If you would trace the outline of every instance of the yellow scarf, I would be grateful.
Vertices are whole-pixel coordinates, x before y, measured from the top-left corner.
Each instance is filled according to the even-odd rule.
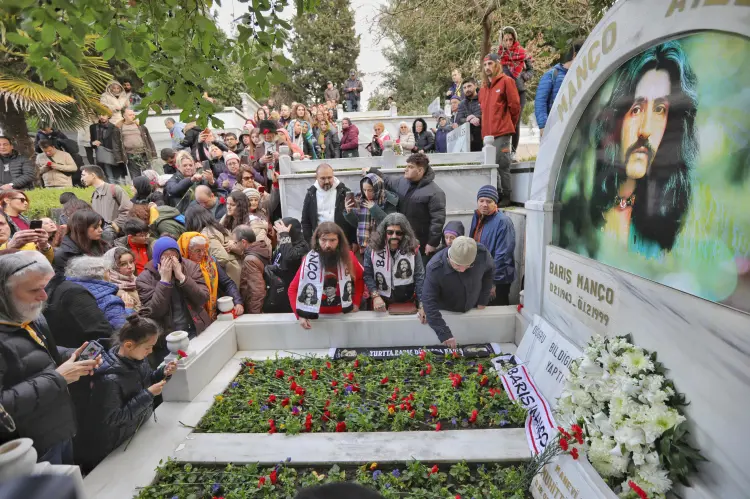
[[[209,299],[205,306],[205,308],[212,320],[217,317],[216,306],[218,294],[218,270],[217,265],[213,258],[208,255],[208,244],[205,245],[206,257],[200,262],[200,266],[204,279],[209,290]],[[188,252],[191,239],[195,237],[206,237],[197,232],[184,232],[178,240],[178,244],[181,254],[184,259],[188,259]]]
[[[32,339],[43,348],[47,351],[47,347],[46,345],[38,334],[31,326],[31,322],[21,323],[17,323],[5,321],[0,320],[0,324],[11,325],[11,326],[20,327],[27,331]]]

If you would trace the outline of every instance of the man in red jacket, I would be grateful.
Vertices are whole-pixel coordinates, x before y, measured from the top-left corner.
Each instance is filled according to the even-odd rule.
[[[511,140],[520,114],[520,97],[514,80],[503,73],[500,57],[495,53],[487,55],[484,59],[483,66],[486,78],[483,87],[479,93],[479,98],[482,114],[481,132],[483,137],[490,136],[494,137],[494,145],[496,149],[496,162],[498,166],[498,189],[501,193],[501,201],[497,206],[501,207],[510,205],[511,186],[510,165]]]

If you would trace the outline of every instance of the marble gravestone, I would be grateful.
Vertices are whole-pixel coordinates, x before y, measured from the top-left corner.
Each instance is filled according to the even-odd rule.
[[[567,74],[552,107],[537,160],[527,209],[526,272],[523,315],[530,321],[536,314],[581,350],[592,335],[630,335],[636,345],[657,353],[677,388],[690,403],[685,410],[693,443],[707,459],[691,477],[692,487],[672,489],[686,499],[749,497],[750,477],[745,468],[750,459],[749,402],[750,382],[750,218],[747,210],[750,188],[746,164],[750,127],[750,2],[738,0],[630,0],[616,3],[589,36]],[[574,477],[589,481],[590,471],[561,462],[548,466],[532,488],[535,497],[588,497],[573,485]],[[608,488],[596,496],[608,497]]]

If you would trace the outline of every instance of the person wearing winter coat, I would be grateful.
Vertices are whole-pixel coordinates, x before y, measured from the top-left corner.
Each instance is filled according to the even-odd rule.
[[[33,189],[36,177],[36,173],[34,163],[31,159],[23,156],[14,150],[10,137],[0,134],[0,190],[8,190],[10,189],[23,190]]]
[[[520,121],[526,101],[526,82],[532,78],[533,74],[533,68],[531,58],[527,56],[525,49],[520,44],[516,30],[511,25],[503,28],[501,32],[502,38],[498,52],[501,58],[501,63],[503,67],[503,72],[515,80],[520,102],[520,111],[518,117],[514,123],[515,131],[512,138],[512,157],[514,157],[520,140]]]
[[[357,78],[355,70],[351,70],[349,74],[349,78],[343,83],[344,95],[347,107],[346,112],[354,112],[359,111],[360,98],[363,87],[361,80]]]
[[[443,229],[443,233],[440,246],[439,245],[438,251],[451,246],[452,243],[457,237],[465,235],[465,228],[462,222],[454,220],[446,223]]]
[[[169,206],[160,206],[156,208],[158,214],[157,218],[151,223],[150,228],[151,235],[156,238],[166,235],[176,240],[185,232],[185,217],[176,208]]]
[[[473,78],[468,78],[464,83],[463,87],[464,91],[464,98],[459,104],[455,118],[455,123],[451,127],[456,128],[468,122],[470,125],[470,148],[471,152],[477,152],[482,150],[483,144],[483,139],[481,129],[482,111],[477,90],[477,81]]]
[[[152,317],[161,327],[165,335],[173,331],[182,330],[187,332],[191,338],[203,332],[212,322],[204,307],[209,298],[209,291],[203,276],[200,266],[189,260],[182,258],[177,241],[169,237],[161,237],[155,242],[152,250],[153,258],[138,277],[136,283],[142,306],[151,309]],[[159,364],[167,354],[166,342],[162,339],[159,343],[152,360]]]
[[[102,226],[104,221],[100,215],[93,211],[84,209],[75,212],[68,221],[66,234],[59,247],[55,248],[55,252],[53,264],[56,276],[63,277],[69,260],[76,257],[85,255],[92,256],[101,256],[111,247],[102,238],[103,230]]]
[[[452,130],[447,122],[447,118],[443,115],[439,117],[437,129],[435,133],[435,149],[437,153],[447,153],[447,136]]]
[[[232,232],[233,241],[242,247],[244,256],[242,267],[240,291],[243,299],[245,312],[249,314],[259,314],[263,312],[263,306],[266,295],[266,287],[264,279],[264,268],[270,263],[271,255],[271,248],[266,242],[256,241],[255,233],[250,225],[239,225]]]
[[[575,59],[582,46],[581,42],[577,41],[572,44],[565,55],[564,62],[556,64],[553,68],[544,73],[538,84],[535,97],[535,104],[534,109],[536,120],[542,136],[553,104],[557,94],[562,86],[565,76]]]
[[[69,389],[81,376],[88,376],[99,364],[101,360],[76,361],[85,344],[76,350],[59,347],[50,333],[43,315],[44,295],[39,293],[54,275],[51,265],[41,253],[34,251],[15,251],[0,258],[0,330],[0,404],[15,423],[15,432],[0,432],[0,444],[19,438],[30,438],[37,453],[38,462],[48,461],[52,464],[73,464],[72,438],[76,432],[75,412]]]
[[[101,364],[92,377],[90,397],[80,425],[83,430],[76,438],[76,457],[84,472],[90,471],[115,449],[130,439],[154,412],[154,399],[161,394],[167,378],[175,372],[178,361],[173,361],[153,370],[147,359],[157,344],[163,332],[154,320],[147,318],[150,310],[144,309],[138,314],[129,315],[125,325],[117,334],[116,341],[104,340],[99,341],[105,347]]]
[[[36,164],[43,181],[44,187],[73,187],[73,175],[78,171],[78,166],[72,156],[67,152],[57,149],[54,144],[46,140],[42,140],[39,145],[44,151],[36,156]]]
[[[343,118],[342,123],[341,152],[341,157],[344,158],[359,157],[359,131],[356,125],[352,124],[348,118]]]
[[[350,191],[343,182],[339,181],[334,175],[333,169],[330,165],[323,163],[316,169],[316,181],[308,190],[303,202],[301,225],[305,239],[309,240],[319,224],[326,221],[335,223],[344,231],[349,242],[356,242],[356,231],[344,218],[346,193]]]
[[[274,227],[277,237],[277,245],[270,266],[270,270],[283,281],[284,289],[288,289],[300,266],[303,258],[310,250],[309,242],[303,236],[301,223],[297,219],[289,217],[285,217],[275,222]],[[293,311],[287,299],[281,299],[275,309],[264,310],[265,313],[288,313]]]
[[[325,159],[341,158],[341,143],[335,128],[335,126],[328,122],[324,122],[320,124],[320,136],[323,141],[319,140]]]
[[[356,240],[359,247],[359,252],[362,256],[369,244],[370,238],[386,215],[397,211],[398,197],[395,193],[386,190],[382,179],[374,174],[366,174],[360,181],[360,192],[352,199],[346,200],[344,217],[351,226],[356,229]]]
[[[199,138],[202,131],[198,126],[196,122],[190,122],[185,125],[183,129],[184,136],[179,143],[182,149],[187,149],[193,158],[197,160],[197,149],[199,142]]]
[[[111,326],[113,330],[117,330],[124,324],[125,318],[133,310],[126,310],[123,300],[116,294],[120,291],[118,286],[105,280],[109,267],[106,259],[102,257],[82,256],[73,259],[68,262],[65,274],[66,280],[81,286],[89,292],[95,300],[97,305]],[[77,313],[77,307],[73,309]]]
[[[38,154],[44,151],[40,143],[45,140],[52,144],[56,148],[60,150],[65,150],[64,143],[63,141],[69,140],[67,136],[62,132],[58,130],[54,130],[51,126],[43,125],[37,132],[35,137],[34,146],[35,152]]]
[[[436,251],[441,241],[443,225],[446,217],[446,199],[444,191],[434,182],[435,174],[429,164],[429,159],[425,154],[417,153],[408,157],[403,177],[393,180],[383,176],[377,169],[372,168],[368,173],[374,173],[383,178],[386,189],[393,191],[399,196],[398,212],[404,214],[412,227],[420,244],[420,251],[425,261]]]
[[[117,296],[123,300],[126,309],[130,309],[136,312],[140,309],[140,299],[137,293],[136,284],[136,272],[135,255],[133,251],[127,247],[117,246],[108,251],[104,256],[107,262],[109,269],[108,278],[107,280],[118,287]]]
[[[129,99],[127,94],[120,83],[116,81],[110,81],[100,99],[101,104],[109,108],[113,115],[110,118],[110,122],[115,125],[123,119],[123,111],[129,107]]]
[[[193,200],[195,194],[195,190],[198,185],[205,185],[216,191],[218,187],[216,180],[211,171],[205,171],[202,173],[196,173],[196,163],[187,151],[181,151],[177,153],[176,162],[177,171],[167,182],[164,189],[169,206],[176,207],[180,212],[184,212]]]
[[[411,154],[414,148],[415,144],[415,140],[413,132],[409,129],[408,122],[402,121],[399,126],[399,134],[396,140],[396,144],[400,145],[402,155],[407,155]]]
[[[128,218],[124,224],[123,228],[124,236],[117,239],[114,242],[115,247],[123,248],[129,250],[133,255],[135,268],[134,273],[136,276],[142,272],[146,265],[151,259],[152,254],[151,249],[155,239],[149,236],[149,227],[147,223],[140,219],[136,218]]]
[[[127,173],[125,168],[115,160],[114,153],[114,139],[116,127],[110,121],[109,115],[104,114],[99,116],[98,121],[90,125],[89,130],[90,142],[89,140],[90,147],[96,152],[96,164],[103,169],[110,184],[124,184],[125,182]]]
[[[143,171],[151,168],[150,162],[158,157],[156,151],[154,143],[146,126],[138,123],[135,112],[131,109],[126,109],[123,113],[123,120],[116,124],[113,137],[113,153],[114,159],[118,164],[126,166],[131,179],[141,176]]]
[[[469,234],[475,241],[487,248],[495,263],[493,282],[494,292],[492,293],[490,305],[509,305],[509,295],[510,287],[515,278],[515,265],[514,261],[515,241],[515,232],[513,224],[509,217],[498,209],[499,196],[495,187],[491,185],[485,185],[479,189],[477,196],[478,207],[473,216]]]
[[[415,140],[415,144],[411,151],[415,153],[419,152],[427,154],[435,151],[435,137],[431,131],[427,129],[427,125],[424,119],[418,118],[413,121],[412,129]]]

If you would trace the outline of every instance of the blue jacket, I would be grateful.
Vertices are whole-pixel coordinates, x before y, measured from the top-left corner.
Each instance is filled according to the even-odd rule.
[[[495,263],[494,282],[510,283],[514,281],[515,277],[514,253],[515,247],[515,232],[513,224],[509,217],[499,210],[496,214],[488,218],[481,233],[479,242],[486,247]],[[468,236],[473,238],[479,219],[479,214],[475,211]]]
[[[175,151],[179,151],[186,148],[181,145],[181,141],[185,138],[184,130],[185,124],[181,122],[176,122],[170,134],[171,138],[172,148]]]
[[[133,311],[125,308],[123,300],[116,295],[119,289],[117,285],[105,281],[93,279],[67,278],[66,280],[73,282],[82,286],[88,290],[94,297],[100,310],[103,312],[106,318],[114,329],[118,330],[124,325],[126,318]]]
[[[535,99],[535,116],[540,129],[544,129],[555,98],[562,85],[563,81],[568,70],[562,64],[558,64],[542,75],[537,88]],[[553,76],[555,76],[555,81],[553,82]]]
[[[440,342],[445,341],[453,336],[440,311],[445,310],[457,312],[466,312],[480,305],[486,306],[490,299],[490,292],[493,284],[494,264],[488,250],[478,243],[476,256],[473,266],[461,273],[453,269],[448,260],[448,248],[440,251],[431,259],[427,265],[425,278],[422,291],[422,305],[429,325],[435,332]]]
[[[447,153],[447,135],[452,129],[448,128],[448,126],[443,127],[438,127],[435,134],[435,145],[437,153]]]

